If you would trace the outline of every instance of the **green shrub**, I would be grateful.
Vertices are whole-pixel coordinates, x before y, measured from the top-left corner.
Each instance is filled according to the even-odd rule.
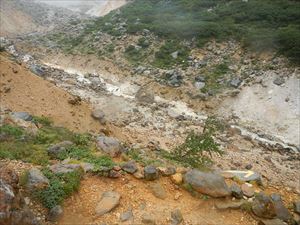
[[[69,197],[72,193],[78,190],[80,184],[80,180],[82,176],[82,172],[81,170],[77,170],[69,173],[56,175],[47,169],[44,169],[43,172],[45,176],[49,179],[49,186],[46,188],[38,191],[34,193],[32,193],[34,197],[36,197],[46,208],[50,209],[57,205],[61,204],[65,198]]]
[[[42,124],[44,126],[51,126],[53,122],[50,118],[42,116],[41,117],[35,116],[33,116],[33,122],[37,124]]]
[[[15,138],[19,138],[20,137],[24,134],[24,130],[22,128],[10,125],[2,125],[4,126],[0,126],[0,135],[10,136]]]
[[[81,146],[86,146],[90,144],[91,140],[91,135],[87,134],[74,134],[72,139],[75,144]]]
[[[219,149],[219,145],[215,142],[213,136],[215,133],[217,128],[216,125],[209,120],[207,120],[203,133],[199,134],[192,131],[188,135],[185,140],[185,142],[175,148],[171,153],[163,152],[163,156],[171,160],[186,166],[190,166],[193,168],[204,168],[212,164],[211,158],[213,154],[219,154],[219,155],[223,154],[223,151]]]

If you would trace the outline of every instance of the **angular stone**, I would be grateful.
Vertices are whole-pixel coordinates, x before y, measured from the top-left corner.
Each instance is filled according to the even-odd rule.
[[[123,222],[127,221],[133,218],[133,215],[132,210],[129,210],[125,212],[120,215],[120,221]]]
[[[183,222],[183,217],[181,211],[178,209],[176,209],[172,211],[171,214],[171,225],[178,225]]]
[[[243,184],[242,184],[241,188],[243,193],[246,197],[250,198],[254,196],[254,189],[247,183]]]
[[[49,221],[54,222],[58,221],[58,219],[62,216],[63,212],[63,210],[61,206],[59,205],[56,206],[51,209],[50,210],[48,214],[47,219]]]
[[[33,118],[29,113],[25,112],[13,112],[11,113],[12,117],[14,117],[18,119],[20,119],[26,121],[31,121]]]
[[[147,225],[156,225],[155,219],[149,214],[147,213],[145,214],[143,214],[141,219],[142,223],[146,224]]]
[[[194,169],[187,172],[184,177],[184,182],[192,186],[193,189],[200,193],[208,195],[214,197],[225,197],[230,195],[231,194],[229,189],[223,177],[216,173],[206,172],[202,172],[198,170]]]
[[[28,171],[27,186],[30,189],[42,189],[48,186],[49,185],[49,181],[47,177],[45,177],[41,171],[35,168],[33,168]]]
[[[122,148],[121,144],[117,139],[110,137],[105,136],[101,136],[97,138],[97,145],[98,149],[99,149],[110,155],[112,157],[117,157],[122,152]]]
[[[176,168],[174,167],[160,167],[156,168],[158,169],[161,175],[166,176],[170,176],[176,173]]]
[[[121,165],[121,168],[126,172],[131,174],[135,173],[138,169],[135,161],[133,160],[130,161],[125,163]]]
[[[153,183],[149,185],[149,187],[151,191],[154,196],[160,199],[165,199],[167,196],[166,192],[163,186],[159,183]]]
[[[243,198],[243,194],[242,189],[236,184],[232,184],[230,188],[232,196],[238,199],[242,199]]]
[[[96,209],[95,211],[98,216],[101,216],[109,212],[118,206],[120,201],[121,196],[119,193],[112,191],[107,191],[102,194],[100,202],[97,204]]]
[[[158,172],[155,166],[149,165],[151,166],[146,166],[144,169],[144,176],[146,180],[150,180],[149,181],[158,179]]]
[[[285,83],[285,80],[281,77],[277,77],[273,82],[274,84],[279,86]]]
[[[257,194],[252,204],[252,210],[255,215],[259,217],[268,219],[272,219],[276,217],[276,210],[272,200],[270,197],[263,193],[258,193],[260,194]]]

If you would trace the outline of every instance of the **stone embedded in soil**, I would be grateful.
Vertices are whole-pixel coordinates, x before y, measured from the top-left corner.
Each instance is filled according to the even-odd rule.
[[[274,204],[271,198],[265,194],[261,192],[255,196],[255,198],[252,204],[252,210],[255,215],[259,217],[268,219],[272,219],[276,217],[276,213]]]
[[[144,175],[145,179],[149,181],[158,179],[158,172],[155,166],[149,165],[151,166],[146,166],[144,169]]]
[[[127,221],[133,218],[133,213],[131,209],[125,212],[120,215],[120,221],[122,222]]]
[[[176,209],[172,211],[171,214],[171,225],[178,225],[183,222],[183,217],[181,212],[180,209]]]
[[[120,172],[114,170],[110,170],[108,174],[108,177],[111,178],[120,178],[121,176]]]
[[[124,171],[131,174],[135,173],[138,169],[135,161],[133,160],[130,161],[125,163],[121,166]]]
[[[234,201],[228,200],[226,201],[218,202],[215,204],[216,208],[220,210],[231,209],[238,209],[246,202],[242,200],[238,201]]]
[[[254,189],[251,187],[253,186],[247,183],[243,184],[242,184],[241,188],[243,193],[246,197],[250,198],[254,196]]]
[[[112,191],[107,191],[102,194],[100,202],[97,205],[95,210],[96,214],[96,215],[101,216],[109,212],[118,206],[120,201],[121,196],[119,193]]]
[[[300,201],[296,202],[293,203],[294,208],[294,212],[299,214],[300,216]]]
[[[54,145],[51,145],[47,150],[48,154],[51,156],[56,157],[60,154],[66,152],[66,148],[74,144],[70,141],[64,141],[59,143],[58,143]]]
[[[272,219],[270,220],[260,220],[258,223],[258,225],[287,225],[286,223],[279,219]]]
[[[232,196],[238,199],[242,199],[243,198],[243,194],[242,189],[236,184],[232,184],[230,188]]]
[[[279,86],[280,86],[285,83],[285,82],[284,78],[280,77],[278,77],[272,82],[275,84]]]
[[[92,117],[98,120],[99,120],[102,125],[105,125],[106,121],[105,117],[105,113],[100,109],[95,109],[94,111],[93,109],[92,116]]]
[[[143,224],[150,225],[156,225],[155,218],[154,220],[153,216],[147,213],[145,213],[144,215],[143,213],[141,220]]]
[[[158,169],[161,175],[166,176],[170,176],[176,173],[176,168],[174,167],[160,167],[156,168]]]
[[[65,164],[59,163],[57,164],[51,165],[49,168],[52,172],[56,174],[64,173],[75,172],[73,171],[77,170],[81,168],[81,165],[79,164]]]
[[[271,197],[272,200],[275,208],[276,217],[286,222],[288,222],[292,217],[292,216],[288,210],[284,205],[282,201],[281,196],[277,194],[272,194]]]
[[[177,185],[180,185],[183,181],[183,177],[181,173],[177,173],[175,174],[170,177],[172,182]]]
[[[151,191],[154,196],[160,199],[165,199],[167,196],[166,192],[163,186],[159,183],[152,183],[148,185],[150,186],[149,187]]]
[[[187,184],[191,185],[192,188],[198,192],[204,194],[208,195],[212,197],[225,197],[230,195],[231,193],[223,177],[217,173],[208,172],[202,172],[198,170],[194,169],[187,172],[184,177],[184,182]]]
[[[103,151],[108,154],[112,157],[116,157],[121,154],[122,150],[122,148],[121,144],[117,139],[110,137],[105,136],[101,136],[97,138],[97,145],[98,149]]]
[[[47,187],[49,185],[49,181],[47,177],[45,177],[41,171],[35,168],[33,168],[28,171],[27,183],[27,187],[30,189],[41,189]]]
[[[53,222],[58,221],[59,219],[62,215],[63,214],[63,210],[61,206],[59,205],[56,206],[51,209],[50,210],[47,217],[47,220]]]
[[[15,112],[11,113],[11,115],[12,117],[26,121],[31,121],[33,118],[29,113],[25,112]]]

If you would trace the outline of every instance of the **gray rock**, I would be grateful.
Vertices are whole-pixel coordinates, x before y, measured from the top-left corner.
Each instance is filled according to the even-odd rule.
[[[73,172],[76,170],[80,169],[82,167],[78,164],[65,164],[60,163],[52,165],[48,168],[54,173],[57,174],[61,174]]]
[[[158,179],[158,172],[155,166],[149,165],[150,166],[146,166],[144,169],[144,175],[145,179],[149,181]]]
[[[271,198],[265,194],[264,193],[260,193],[256,195],[252,205],[252,210],[255,215],[259,217],[268,219],[272,219],[276,217],[276,214],[275,207]]]
[[[142,223],[143,223],[147,225],[154,225],[156,224],[155,220],[150,214],[146,213],[142,215],[141,219]]]
[[[19,210],[16,210],[11,212],[11,223],[9,224],[16,225],[41,225],[41,224],[35,216],[31,210],[26,207],[23,208]]]
[[[115,157],[119,155],[122,151],[122,147],[120,142],[117,139],[110,137],[105,136],[101,136],[97,138],[97,145],[98,149],[100,149],[111,156],[111,157]]]
[[[213,173],[209,172],[209,173],[199,171],[199,170],[194,169],[189,171],[184,175],[184,182],[187,184],[191,185],[192,188],[198,192],[204,194],[214,197],[222,197],[229,196],[231,193],[223,177],[217,173]]]
[[[54,222],[58,221],[58,219],[62,216],[63,212],[63,210],[61,206],[59,205],[58,205],[54,207],[49,211],[47,218],[48,221]]]
[[[41,171],[35,168],[33,168],[28,171],[27,186],[30,189],[41,189],[47,187],[49,185],[49,181],[47,177],[45,177]]]
[[[194,83],[195,88],[200,89],[204,88],[205,86],[205,82],[198,82],[198,81]]]
[[[206,80],[204,76],[198,75],[200,76],[196,76],[195,79],[196,82],[205,82],[205,80]]]
[[[33,118],[29,113],[25,112],[13,112],[11,113],[12,117],[14,117],[18,119],[20,119],[26,121],[31,121]]]
[[[282,221],[283,220],[277,219],[272,219],[270,220],[260,220],[258,223],[258,225],[288,225]]]
[[[294,207],[294,212],[300,215],[300,201],[296,202],[293,203]]]
[[[168,167],[166,168],[158,168],[160,172],[163,176],[170,176],[175,174],[176,172],[176,168],[174,167]]]
[[[230,81],[230,85],[233,87],[238,88],[240,85],[242,81],[238,78],[234,78]]]
[[[13,202],[13,201],[15,197],[14,191],[12,186],[6,183],[4,180],[0,179],[0,207],[1,205],[0,212],[0,219],[1,217],[1,213],[4,215],[6,212],[10,210],[10,207]]]
[[[282,221],[288,222],[292,217],[292,216],[288,210],[284,205],[282,201],[281,196],[277,194],[272,194],[271,197],[272,200],[275,208],[276,217],[279,219],[284,220]]]
[[[58,143],[54,145],[51,145],[47,150],[48,154],[53,157],[58,157],[60,153],[61,154],[65,152],[66,152],[66,147],[68,147],[74,144],[70,141],[64,141],[59,143]]]
[[[238,199],[242,199],[243,198],[243,194],[242,189],[236,184],[232,184],[230,188],[232,196]]]
[[[107,191],[102,194],[100,202],[97,204],[96,209],[95,211],[98,216],[101,216],[109,212],[118,206],[120,201],[121,196],[119,193],[112,191]]]
[[[125,212],[120,215],[120,221],[123,222],[127,221],[133,218],[133,213],[131,209]]]
[[[178,53],[180,52],[176,51],[172,53],[171,54],[171,55],[173,59],[177,59],[178,57]]]
[[[183,221],[183,217],[181,211],[178,209],[176,209],[172,211],[171,214],[171,225],[178,225],[182,223]]]
[[[135,161],[133,160],[130,161],[123,164],[122,163],[122,167],[121,165],[122,169],[128,173],[132,174],[136,172],[138,169]]]
[[[277,77],[273,82],[274,84],[279,86],[285,83],[285,80],[281,77]]]
[[[99,120],[102,125],[105,125],[106,123],[105,113],[101,110],[99,109],[95,109],[94,111],[93,109],[92,116],[92,117],[98,120]]]
[[[167,195],[165,190],[163,186],[159,183],[151,183],[149,186],[149,187],[151,191],[154,196],[160,199],[166,199]]]
[[[44,76],[45,74],[45,72],[43,68],[37,65],[31,65],[30,68],[31,72],[39,76]]]
[[[90,163],[89,163],[84,162],[80,164],[80,165],[84,171],[85,172],[92,172],[94,169],[94,165]]]
[[[136,94],[135,97],[140,103],[145,103],[150,104],[154,103],[154,94],[148,90],[143,88],[140,88]]]

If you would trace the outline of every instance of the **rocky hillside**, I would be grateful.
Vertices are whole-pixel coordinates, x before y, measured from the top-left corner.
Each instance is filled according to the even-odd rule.
[[[81,1],[60,1],[61,8],[34,1],[6,0],[0,3],[5,4],[6,12],[10,12],[16,20],[4,20],[4,30],[12,30],[11,34],[5,33],[0,41],[0,225],[138,224],[207,225],[300,225],[300,136],[300,113],[299,109],[300,77],[298,62],[299,56],[299,3],[295,1],[268,1],[176,0],[170,1],[146,0],[124,1],[103,1],[101,7],[95,0],[83,5]],[[104,17],[88,17],[89,9],[94,3],[93,13],[112,11]],[[28,24],[36,25],[32,31]],[[18,27],[24,23],[24,31]]]

